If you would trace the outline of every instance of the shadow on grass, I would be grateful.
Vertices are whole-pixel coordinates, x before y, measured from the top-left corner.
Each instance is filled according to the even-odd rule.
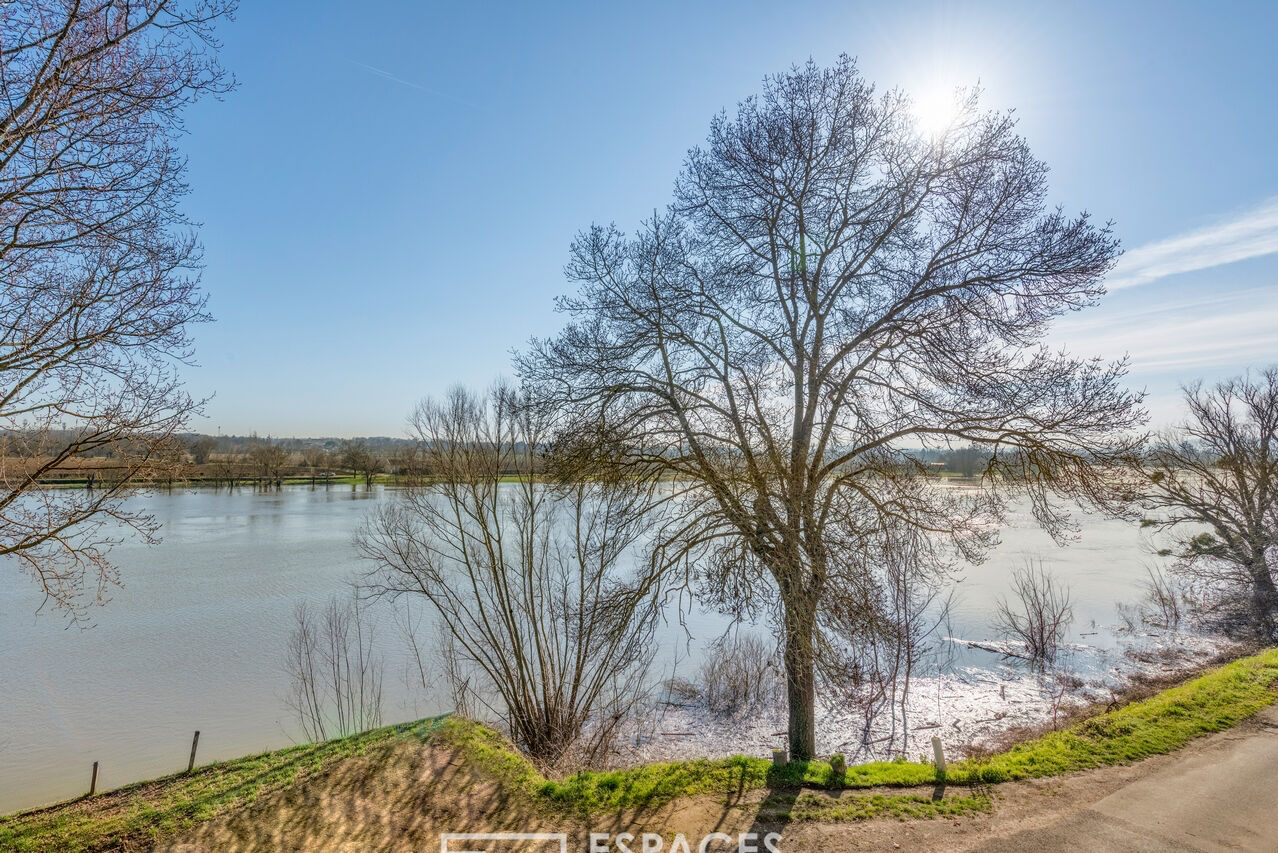
[[[452,751],[424,746],[418,749],[402,741],[380,745],[353,759],[340,762],[311,777],[305,786],[290,786],[200,826],[186,836],[170,843],[173,850],[274,849],[317,850],[331,848],[335,838],[351,849],[388,849],[410,842],[427,850],[439,846],[439,832],[535,831],[544,821],[521,792],[511,791],[476,770]]]
[[[756,777],[746,765],[733,768],[731,779],[724,780],[727,784],[690,796],[682,791],[686,779],[681,768],[671,767],[650,787],[653,794],[639,804],[609,809],[605,812],[576,812],[574,829],[584,842],[590,832],[606,833],[614,838],[620,833],[661,832],[667,839],[674,834],[685,834],[693,850],[697,849],[701,839],[715,832],[733,836],[733,843],[727,846],[711,841],[705,848],[705,853],[716,853],[720,850],[737,850],[736,834],[741,831],[747,818],[745,814],[755,808],[754,794],[759,790]],[[700,806],[691,815],[687,810],[691,802]],[[716,801],[717,805],[709,807],[709,801]],[[637,840],[633,849],[640,849]]]

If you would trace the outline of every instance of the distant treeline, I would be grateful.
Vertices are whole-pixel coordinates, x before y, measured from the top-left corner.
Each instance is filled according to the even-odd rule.
[[[50,449],[67,440],[55,431],[32,432],[10,431],[0,434],[0,461],[7,477],[39,471],[38,480],[43,485],[83,485],[90,488],[108,486],[126,478],[154,484],[169,485],[180,483],[281,485],[286,480],[330,481],[351,476],[370,484],[381,474],[403,479],[424,475],[417,446],[411,440],[383,437],[345,439],[335,438],[276,438],[256,436],[213,436],[195,433],[177,434],[163,441],[134,445],[127,442],[112,443],[62,460],[49,469]]]
[[[379,480],[409,484],[429,479],[432,474],[420,441],[382,436],[345,439],[333,437],[307,438],[277,438],[255,435],[214,436],[197,433],[182,433],[161,441],[134,444],[118,442],[51,463],[51,449],[68,440],[56,431],[0,432],[0,473],[4,478],[29,476],[41,485],[105,487],[130,479],[137,484],[170,485],[186,484],[279,486],[286,482],[329,482],[353,479],[369,484]],[[520,477],[530,472],[511,469],[500,474]]]
[[[335,437],[303,438],[281,438],[263,437],[255,433],[247,435],[210,435],[199,433],[179,433],[173,438],[193,452],[225,454],[245,454],[265,442],[279,446],[291,453],[304,453],[310,449],[339,453],[352,442],[358,442],[371,452],[388,458],[414,445],[412,439],[381,436],[346,439]],[[42,432],[0,431],[0,452],[7,456],[22,456],[39,455],[43,446],[68,442],[76,433],[71,430],[47,430]],[[82,454],[83,458],[109,458],[121,452],[120,445],[107,445]]]
[[[256,435],[210,435],[199,433],[176,434],[155,453],[155,446],[150,447],[152,458],[139,479],[161,483],[191,482],[213,484],[280,484],[285,481],[309,480],[317,482],[352,477],[371,483],[381,475],[406,483],[430,477],[421,442],[412,439],[379,436],[345,439],[336,437],[280,438]],[[41,479],[41,483],[55,485],[103,485],[113,481],[112,471],[136,468],[136,454],[140,449],[118,442],[75,456]],[[915,449],[908,454],[940,474],[968,477],[979,476],[992,458],[989,450],[971,447],[952,449]],[[24,459],[34,462],[46,456],[45,448],[67,440],[55,430],[28,434],[18,431],[0,432],[0,456],[12,467],[20,468]],[[527,473],[513,470],[504,474],[515,475]]]

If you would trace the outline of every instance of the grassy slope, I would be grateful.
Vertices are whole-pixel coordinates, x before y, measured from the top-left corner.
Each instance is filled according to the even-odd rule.
[[[1275,702],[1274,686],[1278,679],[1278,648],[1230,663],[1183,684],[1113,711],[1094,716],[1063,730],[1047,734],[984,760],[961,763],[947,775],[947,781],[960,782],[977,780],[989,782],[1040,777],[1139,760],[1148,756],[1172,752],[1199,736],[1227,729]]]
[[[263,795],[292,786],[346,758],[367,753],[371,749],[400,739],[413,738],[426,742],[440,726],[444,718],[433,718],[321,743],[299,746],[200,767],[190,774],[182,773],[49,807],[0,818],[0,851],[76,851],[114,849],[128,842],[143,842],[172,834],[229,809],[247,805]]]
[[[938,777],[931,764],[901,761],[857,765],[836,776],[826,761],[812,761],[773,769],[770,760],[746,757],[653,764],[618,771],[586,772],[558,780],[546,779],[501,736],[475,723],[455,718],[436,718],[310,746],[303,746],[217,764],[105,794],[0,819],[0,850],[96,850],[119,845],[121,841],[162,837],[318,773],[340,760],[404,739],[442,739],[503,784],[550,813],[584,815],[657,806],[683,796],[772,788],[762,807],[773,816],[801,820],[852,820],[875,816],[928,817],[989,811],[991,799],[980,789],[959,791],[939,802],[911,793],[855,792],[833,799],[804,792],[802,788],[851,789],[932,785]],[[1199,735],[1224,730],[1272,703],[1278,675],[1278,649],[1233,662],[1157,695],[1042,736],[985,759],[959,762],[950,767],[944,781],[959,786],[1051,775],[1127,762],[1177,749]]]
[[[1278,680],[1278,653],[1277,649],[1233,662],[1155,696],[1085,720],[1066,729],[1044,735],[986,759],[957,762],[949,767],[944,781],[958,786],[1052,775],[1132,761],[1156,754],[1171,752],[1196,737],[1228,728],[1274,702],[1273,686]],[[806,786],[833,789],[920,786],[939,781],[934,765],[907,761],[879,762],[853,766],[836,775],[827,761],[794,762],[783,768],[773,768],[769,759],[743,757],[653,764],[607,772],[584,772],[562,780],[546,780],[496,733],[468,721],[451,719],[440,734],[495,775],[556,807],[579,813],[649,806],[680,796],[770,787],[777,788]]]

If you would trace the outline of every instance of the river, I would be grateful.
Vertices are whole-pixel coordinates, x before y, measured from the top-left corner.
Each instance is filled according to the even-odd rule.
[[[209,490],[163,492],[132,498],[163,523],[163,544],[152,547],[126,542],[113,551],[124,585],[111,590],[109,604],[90,610],[91,628],[70,627],[58,612],[37,610],[41,600],[31,579],[19,575],[13,562],[0,566],[0,814],[68,798],[87,791],[92,762],[100,762],[99,791],[185,769],[193,731],[200,730],[199,763],[281,747],[301,739],[286,700],[285,645],[298,601],[320,602],[347,589],[350,577],[362,568],[351,537],[373,503],[393,494],[382,488],[288,486],[279,491]],[[1011,514],[999,547],[983,565],[965,568],[958,584],[952,628],[957,636],[988,639],[991,602],[1006,590],[1008,572],[1028,559],[1043,558],[1071,587],[1075,601],[1074,641],[1104,644],[1116,617],[1114,603],[1138,599],[1148,556],[1134,525],[1085,517],[1081,539],[1065,549],[1057,548],[1022,508]],[[388,620],[381,627],[381,643],[386,659],[386,723],[447,711],[440,696],[409,687],[406,649]],[[722,618],[702,615],[691,620],[693,635],[714,636],[724,628]]]

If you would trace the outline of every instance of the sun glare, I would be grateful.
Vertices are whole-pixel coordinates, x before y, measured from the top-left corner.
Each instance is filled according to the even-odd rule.
[[[938,83],[934,83],[912,94],[912,110],[919,130],[926,136],[936,136],[944,133],[959,112],[957,86]]]

